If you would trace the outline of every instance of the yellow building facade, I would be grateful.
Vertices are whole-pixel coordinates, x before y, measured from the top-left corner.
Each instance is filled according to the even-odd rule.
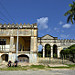
[[[65,49],[70,46],[74,44],[75,44],[75,40],[73,39],[74,40],[69,39],[71,40],[66,39],[68,40],[64,39],[63,41],[61,38],[61,40],[56,37],[54,37],[48,34],[44,36],[40,37],[38,37],[38,28],[36,23],[34,24],[27,24],[27,26],[24,22],[24,24],[0,24],[0,62],[6,62],[11,61],[13,62],[18,59],[19,62],[35,63],[37,62],[37,58],[38,46],[40,45],[42,46],[43,58],[47,57],[47,53],[49,56],[49,57],[53,58],[57,57],[55,58],[60,58],[60,53],[62,49]],[[48,53],[46,49],[47,46],[49,46],[49,50],[50,49]],[[18,37],[18,42],[17,39],[17,35]]]
[[[9,60],[13,62],[17,59],[15,58],[18,57],[18,59],[21,63],[23,61],[31,63],[36,63],[37,61],[37,24],[36,23],[31,25],[29,24],[25,25],[27,24],[7,24],[9,25],[3,24],[5,25],[0,24],[0,62],[6,61],[10,61]],[[17,46],[17,34],[18,36],[18,54],[16,54]]]

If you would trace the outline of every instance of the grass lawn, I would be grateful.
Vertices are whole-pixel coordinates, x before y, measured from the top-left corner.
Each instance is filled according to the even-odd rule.
[[[41,69],[45,69],[45,66],[41,65],[32,65],[30,66],[31,70],[33,68]]]
[[[71,65],[72,64],[65,64],[68,66],[60,66],[52,67],[48,66],[48,68],[64,68],[62,69],[67,68],[75,68],[75,64]]]
[[[7,71],[13,70],[11,71],[20,70],[27,70],[27,67],[23,67],[20,66],[16,67],[12,67],[0,68],[0,70]]]
[[[40,65],[34,65],[28,66],[24,66],[12,67],[0,68],[0,70],[5,71],[10,71],[10,70],[14,71],[17,70],[15,71],[28,70],[37,70],[44,69],[42,70],[53,68],[54,69],[58,68],[56,69],[63,69],[67,68],[65,69],[70,68],[68,69],[73,68],[75,68],[75,64],[73,65],[67,65],[67,67],[63,66],[52,67],[48,66]]]

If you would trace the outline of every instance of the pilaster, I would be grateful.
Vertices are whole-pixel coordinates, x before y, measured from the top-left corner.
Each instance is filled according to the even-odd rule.
[[[45,47],[43,45],[43,58],[45,58]]]
[[[57,50],[57,58],[60,58],[60,49],[62,48],[58,47]]]
[[[0,64],[2,62],[1,53],[0,55]]]
[[[51,58],[53,58],[53,45],[51,48]]]
[[[14,49],[14,37],[12,36],[10,36],[10,51],[13,51]]]
[[[34,51],[34,37],[35,36],[31,37],[30,49],[30,51]]]
[[[34,52],[37,52],[38,48],[37,43],[37,37],[34,37]]]
[[[37,52],[36,54],[37,48],[37,37],[36,39],[33,35],[31,38],[30,51],[30,55],[29,62],[32,63],[36,63],[37,61]]]

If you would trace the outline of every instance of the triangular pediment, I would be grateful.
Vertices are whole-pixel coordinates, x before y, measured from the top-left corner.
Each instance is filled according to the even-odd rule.
[[[50,35],[46,34],[48,35],[43,36],[42,39],[54,39],[54,37]]]

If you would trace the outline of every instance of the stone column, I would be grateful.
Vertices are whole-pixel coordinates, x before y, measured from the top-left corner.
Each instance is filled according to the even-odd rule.
[[[12,52],[10,50],[9,55],[8,61],[12,61]]]
[[[53,58],[53,45],[51,48],[51,58]]]
[[[60,49],[61,48],[57,47],[57,58],[60,58]]]
[[[32,63],[36,63],[37,61],[37,52],[36,54],[37,46],[37,37],[36,39],[33,35],[31,38],[30,51],[29,62]]]
[[[31,40],[30,45],[30,52],[29,63],[33,63],[33,56],[34,44],[34,37],[31,37],[31,38],[30,42]]]
[[[31,37],[30,49],[30,51],[34,51],[34,37]]]
[[[1,53],[0,55],[0,64],[2,62]]]
[[[38,48],[37,41],[37,37],[34,37],[34,51],[37,52]]]
[[[14,43],[14,37],[12,36],[10,36],[10,51],[13,51],[14,49],[14,45],[13,47]]]
[[[12,51],[14,51],[14,37],[12,36],[10,36],[10,49],[8,61],[12,61]]]
[[[45,47],[43,45],[43,58],[45,58]]]

